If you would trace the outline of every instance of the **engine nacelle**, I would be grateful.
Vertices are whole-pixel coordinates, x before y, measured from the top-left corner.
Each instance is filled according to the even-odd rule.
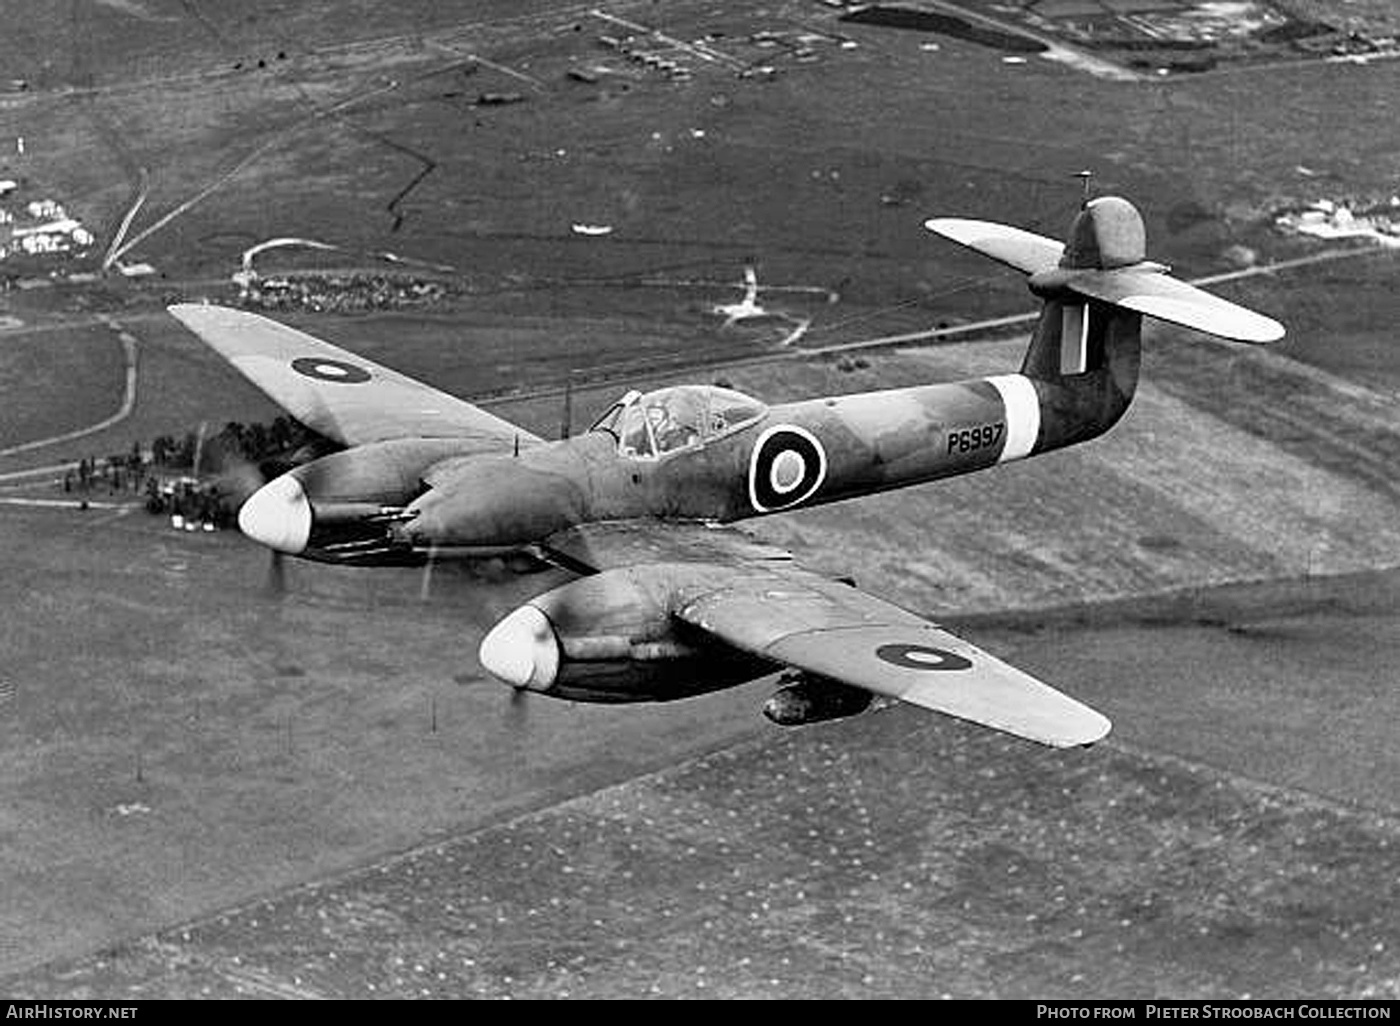
[[[246,535],[273,550],[327,562],[410,563],[421,560],[405,546],[393,544],[389,531],[395,513],[423,492],[422,476],[431,466],[460,452],[463,442],[455,439],[400,439],[361,446],[321,457],[275,478],[248,497],[239,511],[239,526]]]
[[[774,672],[778,667],[768,661],[735,650],[672,615],[704,582],[704,567],[652,564],[604,571],[557,587],[508,614],[484,637],[479,650],[480,663],[492,675],[510,685],[574,701],[609,702],[668,701],[728,687]]]
[[[783,726],[795,726],[849,717],[866,711],[876,697],[872,692],[816,675],[799,673],[792,678],[793,682],[777,690],[763,706],[763,713],[770,721]]]

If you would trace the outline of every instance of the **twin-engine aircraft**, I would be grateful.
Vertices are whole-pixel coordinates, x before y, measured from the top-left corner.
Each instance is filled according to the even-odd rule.
[[[517,608],[493,627],[480,644],[479,660],[489,673],[516,688],[588,702],[668,701],[728,687],[787,669],[797,674],[765,703],[764,714],[779,724],[798,724],[851,715],[885,695],[1055,747],[1090,745],[1111,729],[1107,718],[924,619],[846,583],[801,568],[790,555],[727,526],[734,522],[968,473],[1085,441],[1106,431],[1127,409],[1137,384],[1143,314],[1246,343],[1282,338],[1280,324],[1177,280],[1145,257],[1145,232],[1139,212],[1124,199],[1104,196],[1084,204],[1065,244],[999,224],[961,219],[929,219],[927,229],[1022,271],[1044,306],[1019,373],[771,405],[724,387],[693,385],[627,393],[584,434],[550,442],[452,396],[262,316],[212,305],[172,305],[170,312],[297,419],[348,448],[307,463],[269,482],[247,500],[238,517],[243,533],[278,552],[345,564],[409,564],[431,558],[492,558],[562,567],[578,576]]]

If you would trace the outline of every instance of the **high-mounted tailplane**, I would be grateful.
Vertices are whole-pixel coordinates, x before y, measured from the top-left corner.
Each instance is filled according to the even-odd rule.
[[[1030,289],[1045,302],[1020,374],[1008,377],[1019,387],[1010,388],[1022,436],[1035,438],[1025,456],[1086,440],[1105,431],[1122,416],[1134,394],[1140,361],[1141,321],[1142,314],[1238,342],[1269,343],[1284,337],[1280,323],[1211,294],[1172,276],[1166,266],[1147,260],[1145,231],[1141,215],[1128,200],[1109,196],[1088,201],[1074,219],[1066,244],[1017,228],[978,220],[939,217],[924,222],[929,230],[1027,274]]]

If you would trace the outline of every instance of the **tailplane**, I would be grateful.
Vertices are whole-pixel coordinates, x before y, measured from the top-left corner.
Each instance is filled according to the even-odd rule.
[[[1047,298],[1063,291],[1235,341],[1264,344],[1283,338],[1285,328],[1277,322],[1171,276],[1168,267],[1146,260],[1144,225],[1136,208],[1125,199],[1109,196],[1087,202],[1077,216],[1065,244],[1023,230],[989,222],[952,218],[934,218],[924,222],[927,229],[1028,274],[1032,291]]]
[[[1264,344],[1284,337],[1284,327],[1272,319],[1215,296],[1172,276],[1166,266],[1147,260],[1145,230],[1139,211],[1125,199],[1105,196],[1085,203],[1073,222],[1066,243],[993,222],[939,217],[924,222],[927,229],[1027,274],[1029,288],[1045,302],[1020,373],[1035,387],[1039,409],[1038,437],[1031,451],[1042,452],[1100,435],[1122,416],[1134,395],[1140,363],[1141,321],[1144,315],[1235,341]]]

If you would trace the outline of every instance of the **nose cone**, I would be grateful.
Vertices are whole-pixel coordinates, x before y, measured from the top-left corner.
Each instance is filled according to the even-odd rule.
[[[545,690],[556,680],[561,655],[556,636],[547,616],[534,606],[526,605],[515,610],[499,622],[483,639],[478,654],[481,665],[495,677],[515,687]]]
[[[238,521],[241,531],[250,538],[274,550],[290,554],[299,554],[306,548],[312,525],[312,510],[300,482],[290,475],[284,475],[263,486],[245,501],[239,513]]]

